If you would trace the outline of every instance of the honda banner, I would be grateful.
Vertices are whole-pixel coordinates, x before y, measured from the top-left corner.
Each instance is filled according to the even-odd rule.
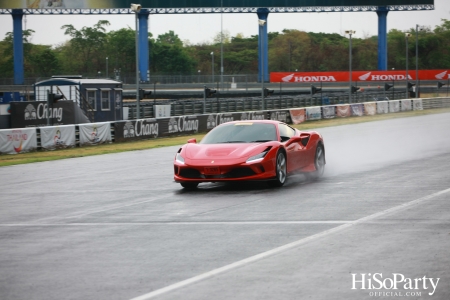
[[[51,150],[75,147],[76,143],[75,130],[75,125],[61,125],[63,126],[58,126],[40,127],[41,139],[41,147],[44,149]]]
[[[19,129],[6,129],[0,130],[0,154],[15,154],[27,152],[31,151],[36,150],[37,146],[37,139],[36,128],[23,128]]]
[[[93,145],[110,142],[112,141],[111,136],[111,126],[109,122],[103,122],[105,123],[79,124],[79,134],[80,146],[87,145]]]
[[[302,83],[327,82],[349,82],[349,72],[342,72],[270,72],[270,82]],[[358,82],[363,81],[371,82],[374,81],[405,81],[406,77],[406,70],[396,70],[394,71],[352,71],[352,81]],[[419,70],[418,74],[419,80],[445,80],[450,79],[450,70]],[[413,69],[408,72],[408,80],[416,80],[416,73]]]

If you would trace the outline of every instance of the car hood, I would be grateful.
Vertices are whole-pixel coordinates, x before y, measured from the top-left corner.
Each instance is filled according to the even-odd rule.
[[[238,144],[187,144],[185,150],[186,158],[193,159],[231,159],[247,157],[258,154],[266,149],[268,145],[259,143],[240,143]]]

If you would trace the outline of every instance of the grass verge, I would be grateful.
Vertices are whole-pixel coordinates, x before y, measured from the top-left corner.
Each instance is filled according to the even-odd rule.
[[[170,146],[182,145],[186,142],[188,138],[195,138],[199,141],[204,135],[204,133],[200,134],[179,136],[175,137],[161,138],[138,141],[123,143],[114,143],[95,146],[81,147],[50,151],[41,151],[12,155],[6,154],[0,155],[0,167],[14,165],[48,161],[71,158],[88,156],[122,152],[140,150]],[[443,109],[433,109],[418,111],[412,111],[361,117],[339,118],[319,120],[306,122],[298,125],[294,125],[293,127],[303,130],[317,129],[320,128],[361,123],[391,119],[450,112],[450,107]]]

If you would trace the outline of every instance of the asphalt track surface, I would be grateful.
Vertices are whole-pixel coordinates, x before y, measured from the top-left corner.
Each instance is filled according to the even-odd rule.
[[[202,184],[197,191],[185,191],[172,179],[172,160],[178,147],[173,147],[14,166],[0,168],[0,299],[321,299],[450,299],[450,113],[320,129],[326,144],[327,168],[323,179],[310,183],[301,175],[290,178],[283,188],[270,188],[263,184]],[[393,279],[400,281],[395,290],[391,287]],[[405,288],[408,278],[412,283]]]

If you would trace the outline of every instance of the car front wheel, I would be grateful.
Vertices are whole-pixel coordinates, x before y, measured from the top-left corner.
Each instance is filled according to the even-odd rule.
[[[275,168],[276,170],[276,177],[274,181],[270,181],[269,184],[272,186],[279,187],[283,186],[286,181],[287,177],[287,163],[285,153],[281,151],[277,153],[277,155]]]

